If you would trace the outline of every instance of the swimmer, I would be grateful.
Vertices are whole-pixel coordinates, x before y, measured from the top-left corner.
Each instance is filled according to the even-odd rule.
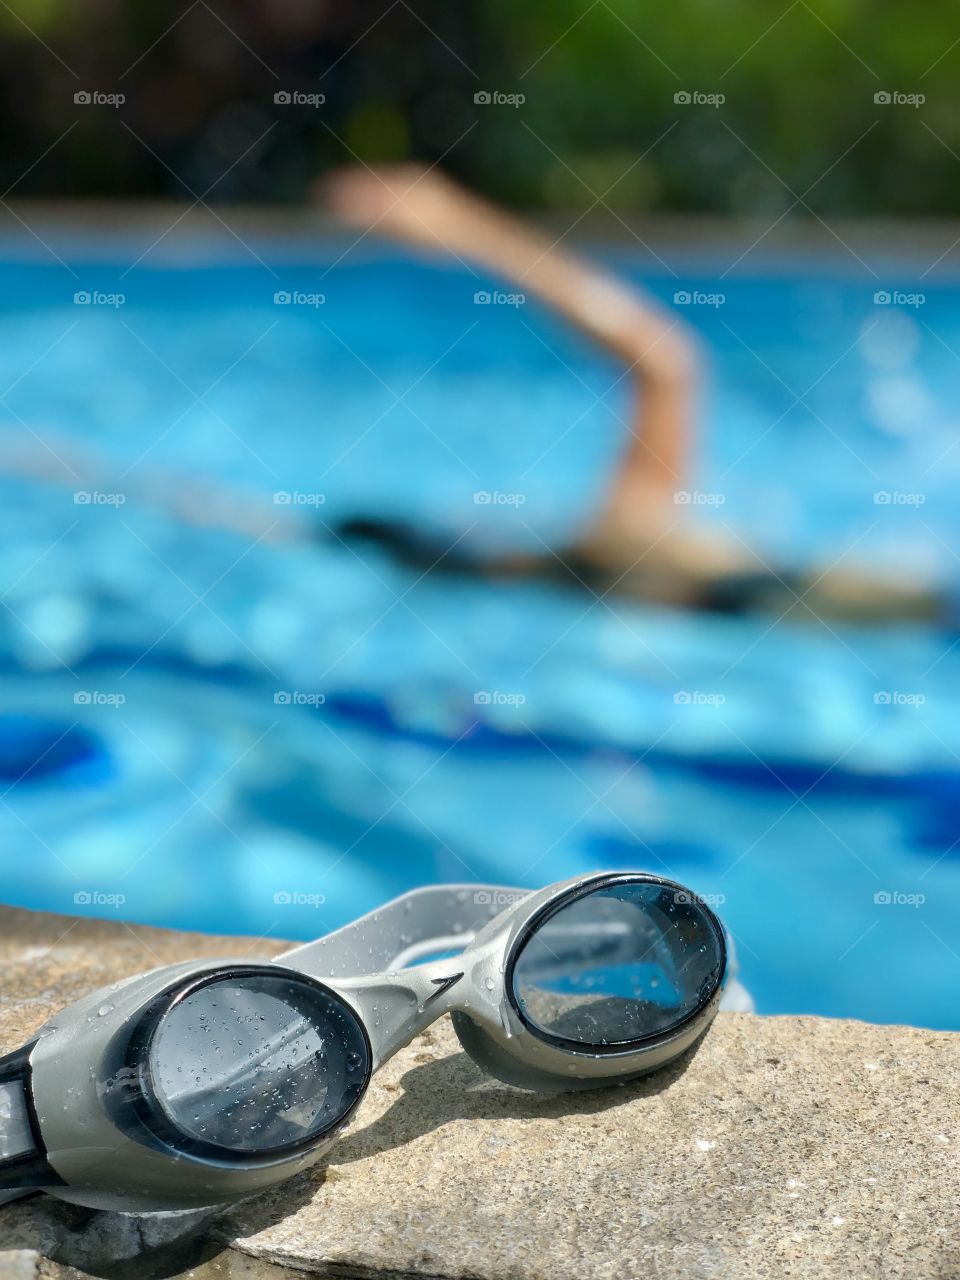
[[[459,547],[449,549],[415,528],[363,516],[327,523],[311,512],[275,504],[266,494],[235,489],[196,475],[154,467],[134,472],[94,449],[38,433],[0,432],[0,470],[76,491],[118,489],[188,525],[225,530],[271,544],[373,540],[422,571],[562,581],[593,594],[728,611],[769,610],[792,619],[840,619],[860,622],[921,621],[953,623],[947,601],[934,584],[883,577],[837,565],[804,573],[774,569],[738,540],[695,527],[689,507],[675,503],[676,491],[687,488],[694,443],[698,358],[695,341],[684,325],[636,289],[555,245],[548,236],[477,198],[434,171],[407,166],[373,172],[354,168],[326,177],[317,192],[343,222],[443,254],[475,260],[544,302],[622,362],[634,390],[627,442],[618,471],[593,523],[567,546],[540,556],[514,555],[482,560]]]
[[[356,167],[330,174],[318,182],[315,194],[338,218],[355,228],[382,234],[447,257],[477,262],[543,302],[623,363],[632,387],[632,404],[621,464],[592,524],[568,546],[540,557],[511,557],[483,564],[445,556],[444,567],[565,578],[598,592],[717,609],[770,608],[800,616],[827,616],[867,622],[890,619],[937,620],[945,611],[934,584],[878,576],[841,564],[807,571],[777,570],[735,537],[696,527],[689,506],[676,503],[676,492],[690,488],[699,362],[695,339],[684,324],[638,290],[559,246],[550,236],[477,197],[436,170],[406,165],[374,170]],[[443,551],[417,532],[375,520],[348,521],[340,532],[379,540],[401,556],[425,567]]]

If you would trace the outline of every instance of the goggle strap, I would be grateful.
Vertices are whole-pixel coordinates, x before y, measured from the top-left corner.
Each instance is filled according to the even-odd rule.
[[[34,1040],[29,1044],[0,1058],[0,1205],[30,1193],[39,1187],[52,1187],[63,1181],[50,1166],[43,1148],[28,1086],[30,1056],[36,1044]]]
[[[529,894],[529,890],[481,884],[431,886],[409,892],[318,940],[284,953],[276,959],[295,968],[305,967],[319,978],[361,977],[396,970],[437,952],[461,950],[498,914]]]
[[[26,1187],[21,1189],[11,1190],[0,1190],[0,1206],[25,1196],[36,1194],[38,1189],[33,1187]]]
[[[36,1154],[36,1147],[31,1128],[27,1106],[25,1087],[22,1080],[0,1081],[0,1161]]]

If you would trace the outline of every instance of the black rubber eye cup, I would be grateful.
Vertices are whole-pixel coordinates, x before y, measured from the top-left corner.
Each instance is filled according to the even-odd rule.
[[[677,884],[654,877],[623,876],[581,886],[550,904],[531,920],[514,945],[505,975],[508,997],[530,1033],[560,1048],[583,1053],[624,1053],[670,1037],[701,1012],[717,992],[726,968],[726,950],[722,926],[704,901]]]
[[[151,1134],[179,1152],[200,1158],[247,1163],[280,1160],[311,1149],[345,1123],[362,1098],[372,1073],[372,1053],[365,1027],[343,999],[324,985],[274,965],[219,970],[185,982],[152,1001],[138,1022],[127,1046],[126,1065],[136,1082],[134,1111]]]

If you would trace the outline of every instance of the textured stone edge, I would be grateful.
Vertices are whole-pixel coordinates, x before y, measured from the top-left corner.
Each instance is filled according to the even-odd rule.
[[[231,1246],[224,1249],[215,1256],[185,1270],[169,1274],[166,1280],[304,1280],[309,1274],[310,1280],[336,1280],[313,1271],[308,1273],[301,1269],[277,1264],[254,1258]],[[0,1248],[0,1280],[101,1280],[87,1272],[49,1260],[34,1250],[17,1250],[5,1251]],[[139,1274],[131,1264],[122,1274],[132,1277]]]

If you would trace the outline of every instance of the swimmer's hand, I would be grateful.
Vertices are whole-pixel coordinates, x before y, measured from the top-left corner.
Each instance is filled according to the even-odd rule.
[[[438,251],[448,248],[445,233],[456,239],[455,230],[465,214],[473,209],[476,200],[437,170],[414,164],[375,168],[353,167],[337,170],[319,180],[314,189],[314,196],[342,221],[364,231],[373,231]],[[459,253],[451,244],[450,252]]]

